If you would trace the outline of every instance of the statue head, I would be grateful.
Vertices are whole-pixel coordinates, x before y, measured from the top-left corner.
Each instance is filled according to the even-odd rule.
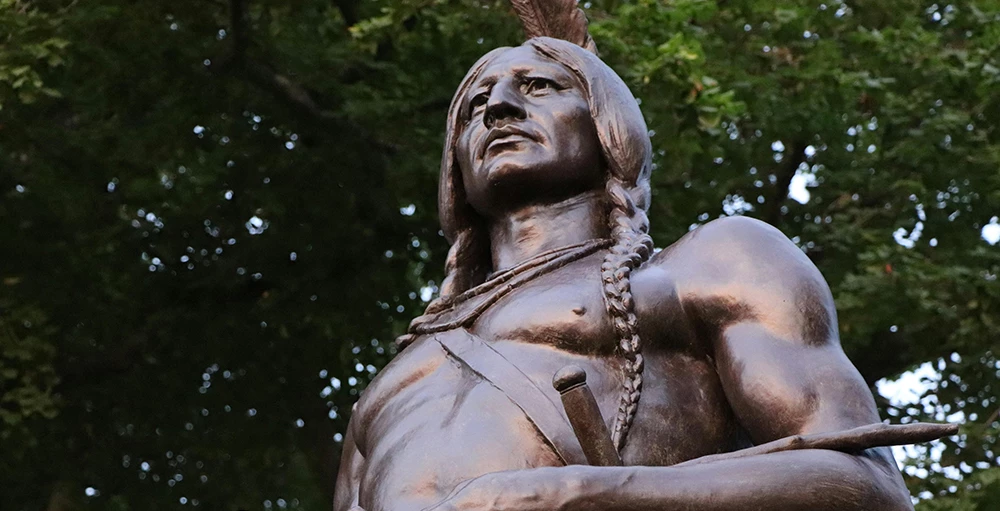
[[[631,296],[630,273],[650,257],[652,246],[647,215],[650,198],[651,144],[638,104],[622,80],[591,51],[567,41],[546,37],[534,37],[519,47],[495,49],[480,59],[463,79],[449,109],[439,188],[439,213],[444,234],[451,244],[440,298],[430,303],[424,315],[412,321],[411,332],[397,340],[404,348],[436,313],[446,310],[460,294],[486,280],[492,269],[488,217],[521,204],[563,200],[574,194],[595,193],[602,197],[612,244],[601,265],[602,288],[609,317],[617,335],[623,373],[621,400],[611,437],[619,451],[634,418],[641,390],[643,361],[634,304]],[[574,1],[568,3],[572,13],[577,12]],[[594,46],[587,35],[585,46]]]
[[[575,44],[558,39],[537,36],[518,47],[494,49],[479,60],[462,80],[449,109],[439,188],[439,211],[443,232],[452,245],[442,296],[458,293],[483,281],[490,270],[489,239],[485,224],[490,213],[523,202],[557,201],[598,188],[604,189],[612,237],[643,234],[649,229],[646,217],[650,196],[651,149],[646,126],[636,101],[623,81],[594,54]]]

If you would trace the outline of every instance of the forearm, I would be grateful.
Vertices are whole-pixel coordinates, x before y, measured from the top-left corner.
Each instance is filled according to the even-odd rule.
[[[887,467],[881,460],[823,450],[802,450],[682,467],[627,467],[615,468],[576,466],[554,469],[540,469],[537,474],[526,474],[526,478],[549,489],[557,496],[553,508],[568,511],[665,511],[679,510],[698,511],[767,509],[775,511],[868,510],[912,510],[908,495],[893,467]]]

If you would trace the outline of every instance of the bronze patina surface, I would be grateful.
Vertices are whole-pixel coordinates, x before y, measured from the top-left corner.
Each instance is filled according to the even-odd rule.
[[[954,431],[950,426],[881,426],[872,393],[840,347],[834,302],[825,280],[808,258],[776,228],[750,218],[734,217],[709,222],[654,255],[646,213],[650,199],[651,146],[638,104],[621,79],[593,53],[593,41],[578,27],[549,34],[578,40],[533,37],[520,47],[495,49],[477,62],[460,85],[450,109],[439,193],[441,225],[452,246],[440,295],[400,340],[401,352],[366,389],[351,420],[338,482],[334,511],[507,510],[912,510],[908,493],[886,445],[928,440]],[[567,12],[565,24],[584,23],[572,2],[557,1]],[[531,2],[516,2],[529,27]],[[535,13],[536,18],[559,19],[559,13]]]

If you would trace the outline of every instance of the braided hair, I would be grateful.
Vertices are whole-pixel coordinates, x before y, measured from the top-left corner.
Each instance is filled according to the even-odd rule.
[[[636,413],[642,387],[643,360],[637,319],[630,284],[630,274],[650,257],[653,248],[647,214],[650,198],[651,147],[645,123],[636,101],[623,81],[594,54],[572,43],[547,37],[536,37],[524,43],[542,57],[560,64],[577,78],[587,99],[607,167],[606,201],[609,227],[613,243],[601,265],[602,286],[607,310],[618,338],[618,351],[622,357],[622,387],[619,406],[612,431],[612,439],[618,450],[622,450]],[[460,170],[455,157],[455,147],[465,125],[462,119],[462,100],[487,65],[510,48],[498,48],[480,58],[462,81],[449,108],[446,135],[439,185],[439,213],[444,234],[451,245],[446,262],[446,276],[440,288],[440,297],[430,303],[423,315],[413,320],[409,332],[397,341],[403,347],[415,338],[414,328],[428,321],[429,316],[448,308],[457,295],[483,282],[491,270],[489,238],[484,220],[467,202]]]

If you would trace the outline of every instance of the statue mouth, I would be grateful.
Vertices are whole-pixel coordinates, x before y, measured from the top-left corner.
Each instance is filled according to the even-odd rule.
[[[505,126],[491,129],[486,136],[480,152],[480,158],[484,157],[489,149],[493,147],[526,141],[535,141],[535,137],[530,134],[526,131],[512,125]]]

